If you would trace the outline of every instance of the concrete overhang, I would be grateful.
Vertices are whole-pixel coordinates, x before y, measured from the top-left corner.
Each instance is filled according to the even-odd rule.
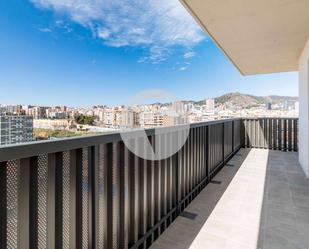
[[[299,58],[309,36],[309,0],[180,0],[185,7],[210,37],[221,49],[243,75],[247,75],[269,73],[291,71],[297,71]]]

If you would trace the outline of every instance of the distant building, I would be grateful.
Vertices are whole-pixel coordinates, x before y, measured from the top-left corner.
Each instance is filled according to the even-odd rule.
[[[193,110],[194,108],[194,104],[192,103],[188,103],[184,105],[184,108],[186,112],[189,112]]]
[[[178,113],[184,113],[185,109],[185,107],[184,102],[180,101],[176,101],[174,102],[173,102],[172,106],[174,111],[176,111]]]
[[[297,112],[299,112],[299,102],[297,102],[299,101],[295,102],[294,106],[294,110]]]
[[[47,109],[49,109],[48,107],[34,106],[36,107],[32,107],[28,109],[28,114],[26,111],[26,114],[31,116],[35,119],[39,119],[46,118],[46,113]]]
[[[284,103],[283,109],[286,110],[290,109],[289,108],[289,104],[287,100],[285,100]]]
[[[215,100],[213,99],[207,99],[206,102],[206,110],[214,110],[215,108]]]
[[[114,124],[114,113],[112,109],[107,109],[106,111],[105,109],[104,116],[104,124],[107,126],[113,126]]]
[[[46,117],[52,119],[66,119],[70,117],[70,116],[69,112],[59,111],[51,109],[47,109],[46,112]]]
[[[25,112],[23,110],[21,105],[5,105],[7,106],[2,106],[0,109],[0,113],[7,115],[18,115],[25,114]]]
[[[19,116],[4,115],[0,116],[0,145],[14,144],[17,143],[28,142],[33,141],[33,118],[30,116]]]
[[[163,120],[163,116],[161,113],[153,112],[144,112],[140,113],[140,126],[144,128],[147,128],[159,126],[163,126],[164,124]]]
[[[272,103],[270,102],[269,101],[266,105],[266,109],[269,110],[273,109],[272,108]]]
[[[130,127],[134,127],[134,115],[133,111],[122,109],[123,110],[118,110],[114,112],[115,116],[115,121],[114,125],[117,127],[123,128]]]
[[[186,121],[185,117],[184,117],[180,115],[170,115],[166,114],[162,116],[163,120],[163,126],[172,126],[176,125],[185,124],[186,122]]]

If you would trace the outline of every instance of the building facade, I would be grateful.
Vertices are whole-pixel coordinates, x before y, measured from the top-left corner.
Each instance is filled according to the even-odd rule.
[[[14,144],[17,143],[28,142],[33,141],[33,118],[30,116],[21,115],[23,116],[17,116],[1,115],[0,118],[0,145]]]

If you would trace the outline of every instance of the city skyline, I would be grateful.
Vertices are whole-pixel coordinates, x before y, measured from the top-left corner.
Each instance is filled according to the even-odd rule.
[[[41,140],[85,135],[93,133],[133,129],[163,127],[161,126],[169,127],[182,124],[191,124],[215,120],[237,118],[254,118],[258,117],[275,118],[287,117],[292,118],[298,117],[299,111],[299,103],[297,97],[268,97],[264,99],[252,96],[237,94],[228,94],[215,99],[209,99],[197,102],[183,101],[175,101],[171,103],[162,103],[128,106],[95,106],[91,108],[72,108],[64,106],[49,107],[45,106],[31,106],[27,105],[7,106],[0,107],[0,116],[4,121],[4,129],[0,130],[0,143],[6,144],[29,141],[27,136],[18,137],[13,134],[28,134],[24,128],[27,128],[24,121],[28,119],[32,121],[31,124],[35,140]],[[10,120],[17,119],[21,121],[21,125],[14,125]]]
[[[235,91],[262,96],[273,94],[279,95],[298,96],[297,82],[298,78],[296,72],[243,77],[206,35],[204,35],[198,26],[186,12],[178,1],[174,0],[166,7],[157,4],[151,13],[148,7],[136,0],[131,4],[138,9],[144,9],[146,22],[139,19],[134,23],[137,12],[131,8],[127,8],[128,32],[124,32],[125,28],[122,24],[118,31],[113,31],[113,24],[101,16],[113,13],[113,17],[119,24],[124,19],[123,14],[113,10],[120,2],[115,0],[110,12],[101,6],[102,1],[92,1],[93,5],[89,6],[89,1],[79,0],[81,6],[89,7],[89,12],[79,10],[68,0],[62,2],[50,0],[34,1],[12,1],[1,1],[0,8],[7,10],[0,16],[0,33],[2,38],[0,49],[0,83],[1,87],[0,98],[2,104],[15,104],[89,106],[98,104],[117,105],[121,104],[128,98],[143,90],[150,89],[160,89],[168,91],[180,99],[197,100],[216,97],[227,92]],[[163,14],[169,19],[164,23],[158,21]],[[177,23],[180,18],[185,20],[184,27]],[[153,16],[150,24],[146,19]],[[154,5],[156,1],[146,1]],[[97,8],[99,13],[92,13]]]

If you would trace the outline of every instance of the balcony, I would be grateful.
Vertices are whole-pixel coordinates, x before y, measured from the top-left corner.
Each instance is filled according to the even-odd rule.
[[[194,124],[190,125],[190,134],[185,144],[174,156],[158,161],[143,160],[132,153],[124,146],[119,133],[8,146],[0,149],[0,226],[1,248],[149,248],[199,248],[222,248],[223,243],[231,248],[259,248],[260,243],[265,243],[265,248],[273,248],[274,243],[285,243],[282,247],[296,243],[297,247],[285,248],[301,248],[309,243],[300,231],[308,229],[308,198],[309,184],[297,163],[298,119],[287,119],[262,118],[260,119],[233,119]],[[164,127],[159,135],[165,138],[161,149],[171,145],[175,139],[182,135],[182,130],[175,127],[172,132]],[[145,132],[152,143],[157,136],[152,128]],[[145,144],[137,133],[133,140]],[[277,240],[283,236],[284,240]]]

